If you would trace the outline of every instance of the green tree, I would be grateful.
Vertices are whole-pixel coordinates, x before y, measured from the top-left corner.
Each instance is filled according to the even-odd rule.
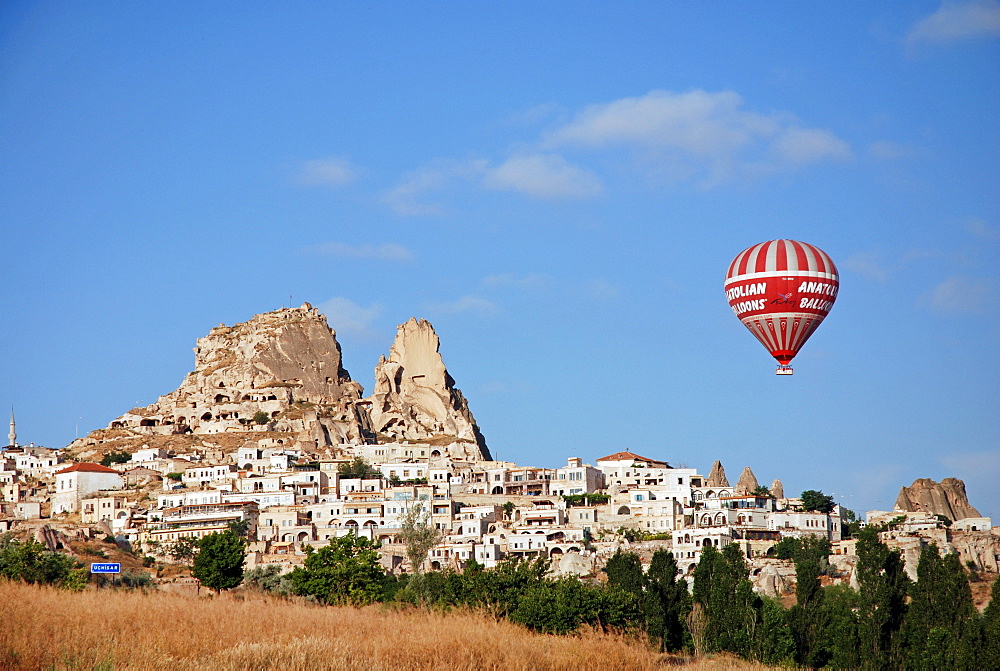
[[[270,417],[267,412],[262,410],[257,410],[251,420],[258,425],[264,425],[270,422]]]
[[[227,531],[208,534],[196,542],[198,550],[193,562],[192,575],[199,580],[201,584],[219,593],[224,589],[228,590],[240,585],[244,577],[244,571],[246,540],[231,531]]]
[[[638,596],[643,593],[646,581],[639,556],[631,552],[624,552],[620,549],[609,559],[603,571],[607,574],[608,581],[607,583],[610,588],[624,591]]]
[[[123,451],[113,451],[105,454],[99,463],[104,466],[109,467],[114,463],[128,463],[131,459],[131,454]]]
[[[760,601],[753,593],[746,564],[738,545],[731,543],[720,552],[711,546],[703,548],[699,564],[695,567],[693,594],[694,601],[703,606],[705,619],[703,637],[705,652],[728,651],[744,657],[750,657],[754,649],[755,635],[759,614],[754,606],[760,607]]]
[[[771,496],[770,488],[762,485],[758,485],[754,490],[750,492],[753,496]]]
[[[345,604],[360,605],[372,603],[381,596],[385,580],[385,573],[379,562],[378,543],[352,534],[332,538],[327,546],[315,550],[310,546],[305,547],[307,555],[303,567],[296,567],[289,576],[296,594],[313,596],[325,604]]]
[[[981,616],[981,638],[977,658],[976,668],[985,669],[1000,669],[1000,579],[994,579],[991,591],[991,600]]]
[[[83,588],[87,581],[85,570],[73,557],[59,553],[48,551],[43,544],[33,539],[20,542],[6,533],[0,540],[0,577],[12,580],[17,580],[32,584],[50,584],[69,589],[78,590]]]
[[[576,630],[584,622],[597,622],[600,598],[596,590],[585,585],[573,577],[565,577],[557,580],[542,580],[528,587],[518,600],[517,606],[511,614],[510,619],[537,631],[554,634],[566,634]]]
[[[910,586],[911,601],[905,617],[903,635],[906,667],[912,669],[973,668],[973,643],[977,633],[978,615],[974,606],[968,578],[956,553],[941,557],[935,543],[921,548],[917,572],[918,580]]]
[[[754,644],[754,657],[765,664],[777,666],[790,666],[796,651],[795,643],[788,620],[788,613],[777,598],[760,597],[759,608],[759,621]]]
[[[170,543],[167,549],[167,554],[173,559],[178,562],[190,561],[195,558],[198,546],[198,542],[193,537],[187,536],[183,536]]]
[[[860,655],[863,668],[874,669],[887,669],[900,667],[901,637],[900,633],[906,610],[906,599],[909,581],[904,571],[902,558],[899,550],[891,550],[880,541],[877,530],[869,527],[862,530],[858,535],[857,548],[858,560],[855,570],[859,584],[858,615],[858,629],[860,645]]]
[[[771,550],[776,558],[784,560],[794,559],[801,547],[801,542],[799,538],[795,537],[785,537],[773,545]]]
[[[401,531],[399,536],[406,547],[406,552],[413,574],[407,585],[408,589],[418,596],[419,600],[424,601],[422,568],[428,552],[439,544],[443,533],[432,525],[430,511],[425,511],[423,504],[418,502],[413,505],[401,518]]]
[[[848,538],[856,536],[862,527],[861,519],[859,520],[855,511],[842,507],[841,510],[843,537]]]
[[[604,629],[612,628],[623,629],[634,627],[643,620],[637,595],[622,590],[608,589],[586,584],[575,577],[564,577],[553,580],[540,580],[527,587],[519,598],[517,606],[510,616],[511,620],[543,633],[566,634],[574,631],[584,623]]]
[[[788,614],[788,618],[796,648],[796,660],[799,664],[818,669],[826,664],[831,654],[824,646],[828,615],[824,607],[824,596],[819,577],[828,564],[828,556],[832,546],[828,539],[814,536],[802,537],[794,558],[797,582],[796,593],[797,602]]]
[[[382,474],[371,466],[367,460],[362,457],[358,456],[350,462],[341,463],[338,467],[338,472],[341,477],[366,479],[381,477]]]
[[[228,530],[240,537],[247,538],[249,531],[249,524],[248,520],[231,521],[228,525]]]
[[[505,520],[511,520],[514,518],[512,516],[515,509],[516,509],[516,505],[510,501],[506,501],[501,507]]]
[[[543,580],[549,569],[550,561],[544,557],[528,560],[515,557],[499,562],[493,569],[464,573],[467,592],[465,603],[474,607],[481,607],[498,619],[507,617],[518,608],[520,599],[528,588]]]
[[[826,618],[825,638],[824,647],[829,652],[828,666],[837,669],[855,669],[861,667],[860,644],[857,611],[859,603],[859,594],[847,584],[837,584],[823,588],[823,601]]]
[[[802,492],[801,499],[804,510],[825,513],[831,512],[834,508],[835,504],[832,496],[824,495],[821,491],[813,490],[807,490]]]
[[[659,549],[654,552],[646,578],[646,592],[643,602],[643,611],[646,623],[646,630],[651,642],[661,651],[677,652],[686,646],[685,622],[690,610],[690,598],[686,583],[677,579],[677,564],[673,554],[665,549]]]

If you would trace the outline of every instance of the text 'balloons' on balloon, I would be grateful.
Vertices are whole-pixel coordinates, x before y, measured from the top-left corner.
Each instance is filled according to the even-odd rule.
[[[737,255],[730,265],[724,285],[728,301],[735,314],[780,364],[778,373],[791,374],[789,364],[799,350],[829,313],[836,299],[839,289],[839,274],[831,258],[817,247],[798,241],[781,239],[764,242],[751,246]]]

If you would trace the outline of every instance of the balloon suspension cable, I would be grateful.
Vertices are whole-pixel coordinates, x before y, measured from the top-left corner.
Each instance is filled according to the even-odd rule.
[[[793,369],[791,365],[785,364],[780,364],[776,369],[776,375],[793,375]]]

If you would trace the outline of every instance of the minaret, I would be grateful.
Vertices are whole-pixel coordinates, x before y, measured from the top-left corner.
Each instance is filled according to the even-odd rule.
[[[14,411],[12,406],[11,414],[10,425],[8,437],[9,442],[9,446],[13,447],[16,446],[16,431]]]

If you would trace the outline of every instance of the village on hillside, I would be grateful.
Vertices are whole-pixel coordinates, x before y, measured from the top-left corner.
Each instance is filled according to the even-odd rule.
[[[307,304],[260,315],[232,327],[219,326],[197,343],[196,368],[178,389],[145,408],[136,408],[62,450],[18,443],[13,413],[7,447],[0,452],[1,529],[40,540],[51,550],[81,553],[93,539],[106,539],[150,565],[185,564],[184,546],[236,523],[248,539],[246,567],[276,565],[283,574],[302,564],[309,548],[320,548],[339,536],[354,535],[378,542],[382,566],[390,573],[463,568],[471,561],[488,568],[510,557],[546,557],[557,575],[598,576],[608,557],[625,547],[648,562],[655,549],[671,550],[680,576],[692,575],[704,548],[737,545],[751,567],[751,579],[762,594],[781,595],[794,590],[794,567],[774,556],[773,546],[786,538],[819,537],[831,543],[832,582],[856,583],[853,532],[866,523],[884,524],[883,542],[901,549],[912,579],[921,548],[933,542],[943,552],[957,552],[964,566],[997,574],[1000,532],[968,502],[961,480],[920,480],[902,489],[894,511],[870,511],[863,520],[818,490],[788,495],[779,480],[762,486],[747,466],[733,485],[717,460],[706,474],[694,468],[672,467],[666,459],[621,449],[588,464],[568,454],[564,467],[544,468],[493,460],[467,403],[445,369],[431,324],[413,319],[401,325],[390,355],[378,362],[374,394],[365,398],[340,363],[340,347],[322,315]],[[418,507],[438,534],[421,567],[412,567],[399,533]],[[176,580],[179,572],[159,570],[162,581]]]

